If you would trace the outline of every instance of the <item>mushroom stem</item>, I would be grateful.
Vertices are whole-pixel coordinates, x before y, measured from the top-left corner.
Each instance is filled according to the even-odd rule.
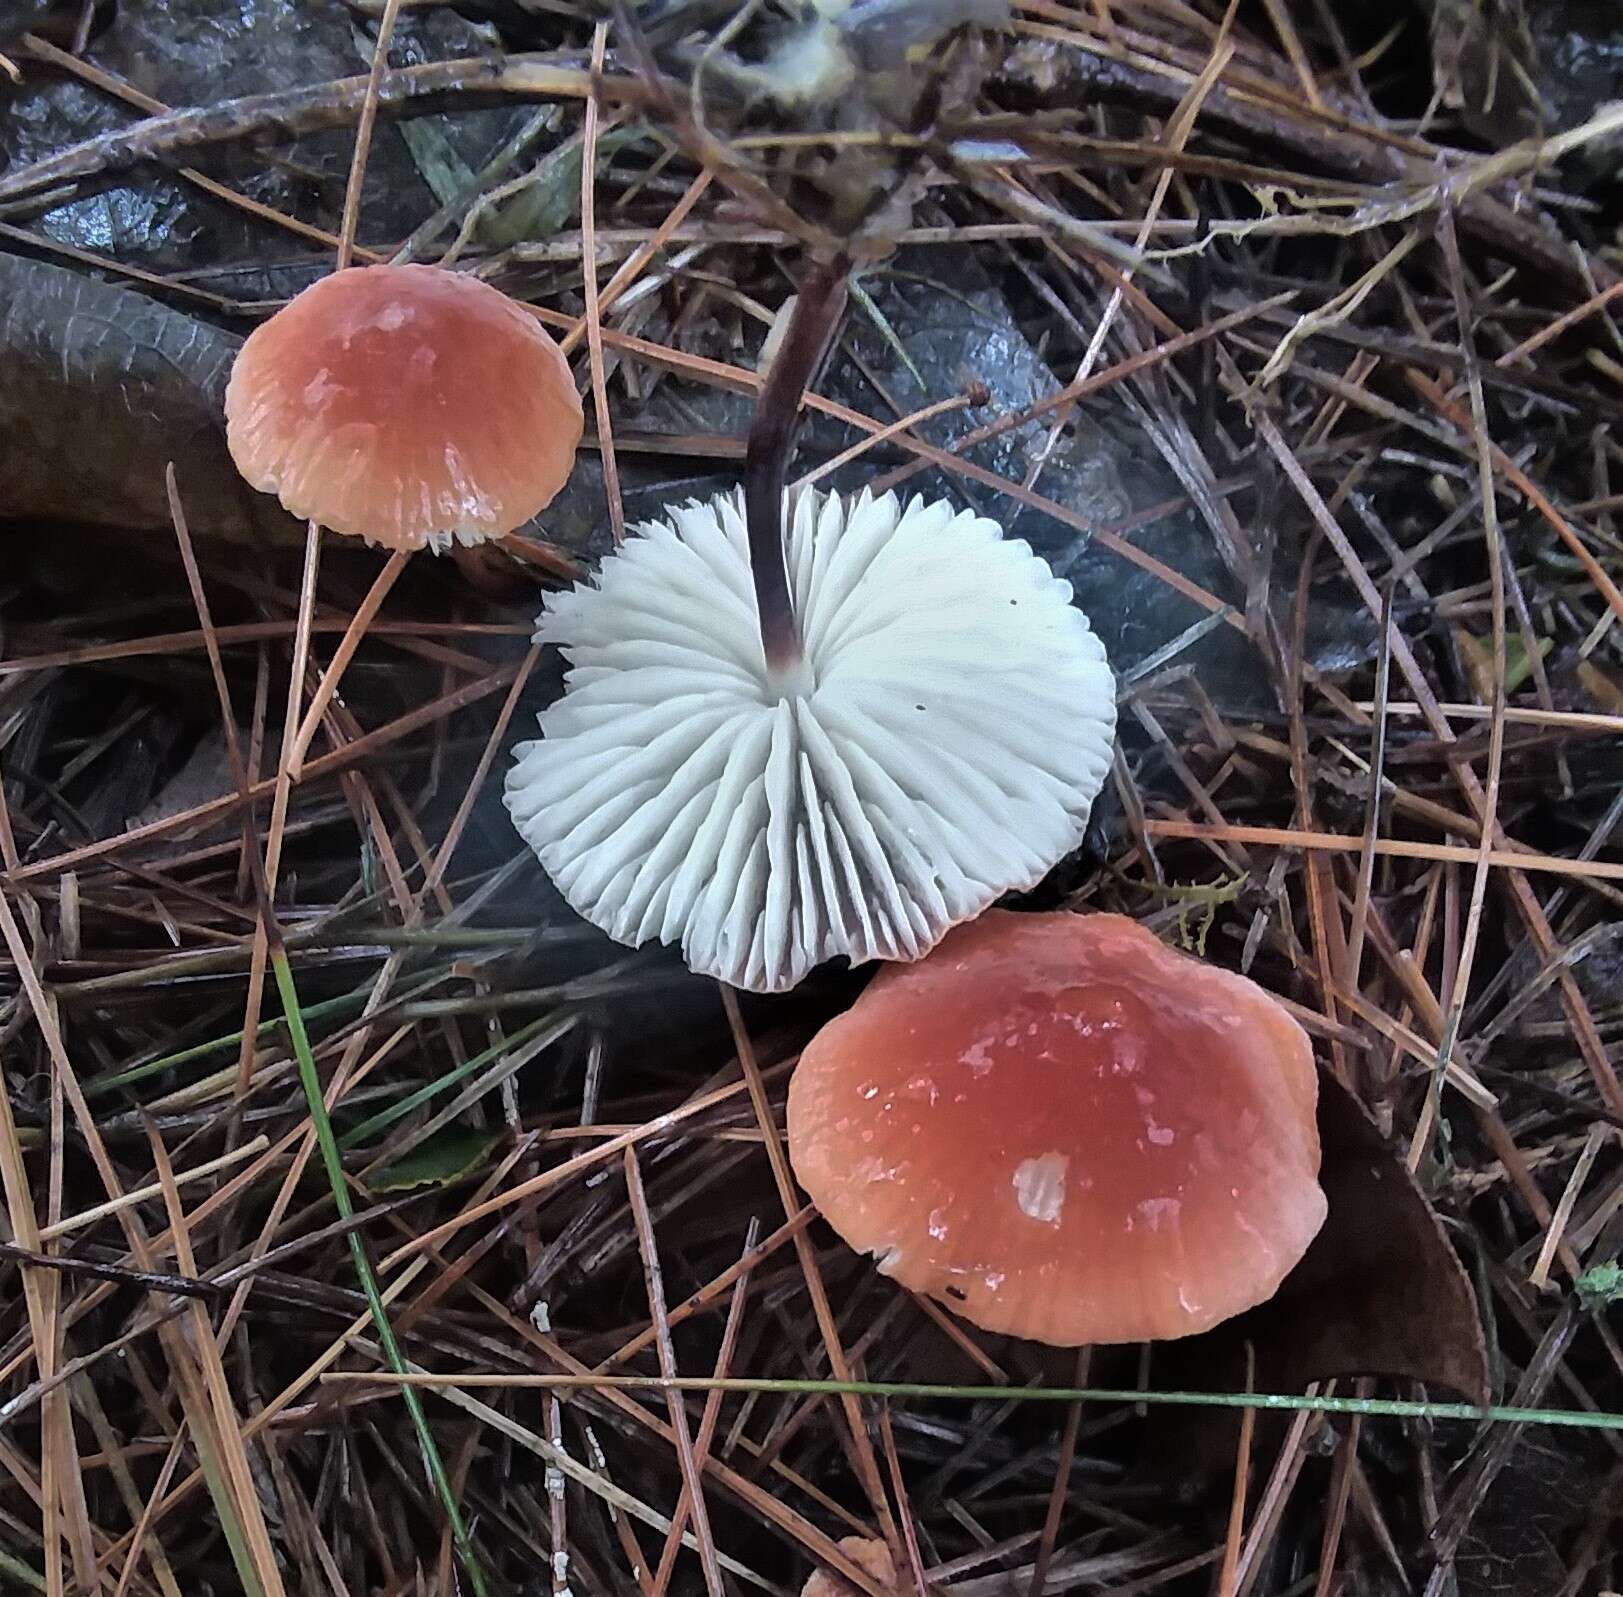
[[[339,682],[386,598],[410,558],[410,550],[394,550],[375,579],[369,591],[355,612],[333,655],[298,728],[287,762],[290,779],[296,781],[301,777],[304,759],[322,719],[336,694]]]
[[[764,653],[769,669],[782,671],[802,658],[802,643],[789,589],[782,521],[785,481],[799,426],[801,401],[807,388],[816,382],[829,356],[846,303],[849,259],[842,254],[813,267],[802,284],[783,338],[760,388],[746,449],[745,502],[749,549]]]

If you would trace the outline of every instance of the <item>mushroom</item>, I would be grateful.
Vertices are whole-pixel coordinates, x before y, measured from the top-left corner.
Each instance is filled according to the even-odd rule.
[[[393,551],[334,653],[289,750],[288,769],[296,775],[315,729],[364,633],[412,551],[475,544],[510,533],[550,503],[569,477],[585,421],[566,358],[532,316],[493,287],[473,277],[426,265],[347,268],[316,281],[250,334],[236,357],[225,395],[228,446],[240,473],[255,489],[276,494],[288,512],[341,534],[360,537]]]
[[[860,1536],[848,1536],[838,1540],[837,1548],[858,1568],[887,1590],[897,1588],[897,1573],[894,1560],[886,1544],[872,1538]],[[810,1575],[801,1590],[800,1597],[859,1597],[857,1589],[851,1582],[830,1570],[818,1569]]]
[[[881,971],[851,1008],[824,1027],[802,1053],[787,1095],[790,1157],[800,1183],[838,1234],[902,1285],[938,1299],[983,1329],[1065,1346],[1176,1338],[1200,1332],[1271,1297],[1320,1229],[1327,1207],[1318,1183],[1317,1080],[1309,1037],[1276,999],[1249,980],[1166,947],[1134,921],[1115,915],[989,913],[950,934],[926,961]]]
[[[532,316],[496,289],[475,278],[430,265],[349,268],[318,280],[251,333],[235,360],[225,398],[228,445],[240,472],[254,488],[277,495],[288,512],[342,534],[358,536],[393,550],[442,549],[503,536],[548,505],[568,479],[583,428],[582,409],[565,356]]]
[[[944,504],[862,493],[850,502],[808,490],[789,501],[788,588],[806,641],[776,661],[764,652],[754,612],[743,500],[736,494],[681,507],[606,558],[593,585],[546,596],[536,639],[560,645],[572,666],[565,695],[541,716],[542,739],[519,746],[505,796],[518,828],[574,909],[621,943],[678,942],[691,969],[756,992],[790,989],[823,960],[913,959],[1008,890],[1029,888],[1082,839],[1090,806],[1108,770],[1114,724],[1114,684],[1100,643],[1050,567],[988,519]]]
[[[690,968],[744,989],[784,991],[829,958],[913,960],[1005,892],[1033,887],[1078,842],[1109,765],[1115,720],[1114,684],[1101,644],[1048,564],[986,517],[935,502],[862,492],[850,499],[783,488],[800,394],[825,356],[845,290],[838,270],[814,273],[803,286],[760,395],[743,491],[681,506],[645,526],[601,564],[594,583],[547,596],[535,638],[559,646],[571,664],[565,695],[540,717],[542,739],[519,746],[505,793],[515,824],[574,909],[621,943],[679,943]]]

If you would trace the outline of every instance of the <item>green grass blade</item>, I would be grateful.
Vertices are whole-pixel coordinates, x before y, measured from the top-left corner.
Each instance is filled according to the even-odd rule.
[[[523,1026],[510,1035],[441,1076],[412,1091],[397,1102],[346,1131],[339,1139],[339,1149],[347,1150],[357,1146],[391,1126],[431,1099],[474,1074],[502,1054],[520,1047],[547,1026],[556,1023],[553,1016],[544,1016]]]
[[[0,1576],[34,1590],[45,1591],[47,1587],[44,1578],[30,1566],[15,1557],[0,1547]]]
[[[238,1048],[243,1038],[243,1030],[239,1029],[115,1073],[91,1079],[84,1084],[85,1097],[92,1099],[217,1053]],[[307,1015],[314,1018],[363,1008],[370,985],[365,988],[308,1006]],[[258,1023],[255,1034],[257,1039],[269,1039],[284,1022],[284,1016],[274,1016]]]
[[[318,1145],[339,1217],[349,1221],[354,1213],[335,1138],[285,950],[277,946],[270,954],[273,970]],[[429,1475],[442,1501],[458,1553],[477,1597],[487,1597],[488,1588],[456,1500],[454,1489],[432,1434],[418,1393],[406,1386],[403,1395]],[[402,1376],[408,1369],[386,1312],[374,1269],[357,1230],[351,1229],[346,1240],[385,1358],[391,1371]]]
[[[668,1392],[822,1396],[850,1395],[897,1400],[1023,1403],[1082,1403],[1262,1410],[1523,1425],[1623,1432],[1623,1413],[1415,1400],[1257,1392],[946,1384],[915,1382],[752,1377],[586,1375],[536,1376],[451,1375],[429,1376],[426,1385],[466,1388],[500,1387],[562,1391],[603,1389]],[[339,1374],[328,1380],[380,1380],[379,1376]]]
[[[206,1416],[196,1413],[189,1413],[190,1427],[208,1492],[215,1506],[217,1522],[223,1535],[246,1597],[264,1597],[264,1585],[260,1577],[215,1445],[209,1433]]]

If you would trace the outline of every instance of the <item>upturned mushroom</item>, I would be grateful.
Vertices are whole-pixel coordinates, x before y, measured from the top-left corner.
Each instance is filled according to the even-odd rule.
[[[1006,891],[1029,888],[1080,841],[1110,760],[1115,718],[1114,683],[1102,647],[1063,579],[992,521],[944,502],[783,491],[797,404],[827,352],[844,278],[822,272],[805,284],[761,393],[743,492],[682,506],[642,528],[602,564],[595,581],[547,598],[535,637],[560,647],[571,667],[564,696],[541,716],[541,739],[519,747],[505,796],[519,830],[574,908],[621,943],[678,943],[690,968],[751,991],[787,990],[823,960],[915,959]]]
[[[990,913],[950,934],[925,961],[881,970],[852,1008],[825,1026],[804,1051],[789,1084],[788,1127],[791,1162],[801,1184],[839,1236],[902,1285],[936,1298],[983,1329],[1064,1346],[1176,1338],[1202,1331],[1271,1297],[1318,1232],[1327,1209],[1318,1181],[1317,1080],[1309,1037],[1276,999],[1249,980],[1166,947],[1138,924],[1116,915]]]

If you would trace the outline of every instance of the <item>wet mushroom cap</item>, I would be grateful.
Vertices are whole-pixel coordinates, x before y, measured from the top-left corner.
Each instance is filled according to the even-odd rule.
[[[547,597],[536,639],[560,646],[571,666],[565,695],[541,716],[542,739],[518,747],[505,798],[518,828],[575,910],[623,943],[678,942],[691,969],[753,991],[783,991],[824,960],[915,959],[1006,891],[1029,888],[1082,839],[1090,807],[1108,770],[1115,722],[1114,683],[1101,645],[1065,584],[1031,549],[988,520],[944,502],[804,493],[786,499],[787,582],[804,640],[804,656],[776,669],[765,660],[740,496],[675,507],[668,520],[640,527],[587,584]]]
[[[288,512],[398,550],[476,542],[508,533],[547,506],[568,479],[583,428],[583,413],[566,359],[535,319],[499,291],[472,277],[433,266],[355,267],[318,280],[253,332],[237,355],[226,393],[227,441],[240,472],[254,488],[277,495]]]
[[[1248,980],[1168,948],[1134,922],[1118,916],[992,912],[951,932],[923,962],[883,969],[852,1008],[823,1028],[804,1051],[789,1086],[789,1147],[797,1178],[836,1232],[903,1285],[936,1298],[984,1329],[1064,1346],[1177,1338],[1202,1331],[1271,1297],[1319,1230],[1327,1210],[1318,1179],[1317,1080],[1308,1036],[1276,1000]]]

